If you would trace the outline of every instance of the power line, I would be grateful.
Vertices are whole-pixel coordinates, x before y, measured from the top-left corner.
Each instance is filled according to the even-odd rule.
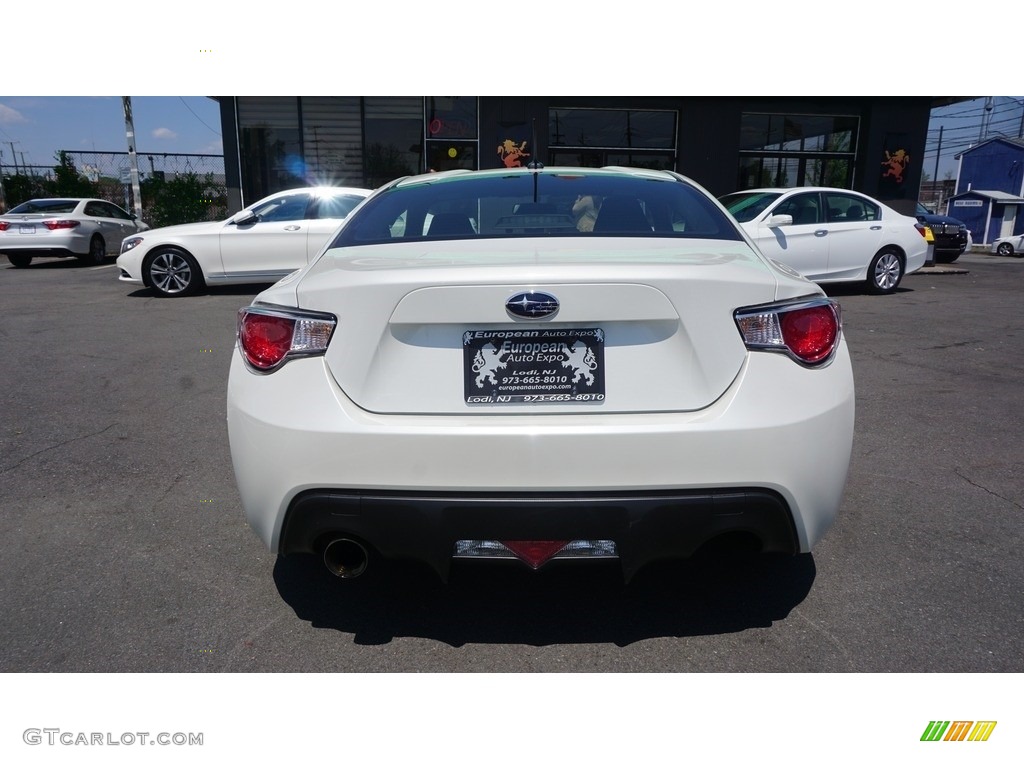
[[[184,98],[179,96],[178,98],[190,113],[202,124],[208,129],[212,132],[219,137],[221,137],[220,133],[212,128],[203,121],[192,109],[185,101]]]

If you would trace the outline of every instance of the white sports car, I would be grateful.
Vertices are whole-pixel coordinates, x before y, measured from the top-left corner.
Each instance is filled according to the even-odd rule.
[[[914,217],[904,215],[874,199],[847,189],[820,187],[747,189],[720,199],[767,257],[788,265],[809,279],[819,283],[865,282],[869,292],[883,294],[895,291],[904,276],[923,267],[927,259],[928,244],[923,225]]]
[[[206,286],[253,283],[271,283],[307,264],[324,246],[344,219],[371,191],[366,189],[334,187],[311,187],[284,191],[269,196],[224,221],[192,223],[155,229],[124,239],[117,262],[121,281],[151,288],[159,297],[188,296]]]
[[[108,257],[116,255],[123,239],[147,228],[145,224],[137,221],[135,216],[116,205],[105,200],[86,198],[46,198],[30,200],[16,206],[0,217],[0,253],[5,254],[13,266],[20,268],[28,267],[35,257],[74,257],[87,264],[101,265]]]
[[[317,553],[338,576],[357,577],[375,557],[419,559],[446,579],[456,558],[509,559],[537,568],[553,560],[617,559],[627,579],[652,560],[687,557],[704,545],[726,541],[777,553],[807,553],[831,526],[842,501],[854,434],[854,384],[838,306],[814,284],[765,258],[717,201],[695,183],[675,173],[621,168],[524,168],[439,173],[401,179],[378,190],[348,219],[319,259],[259,294],[239,315],[238,341],[228,377],[227,423],[234,470],[247,520],[272,552]],[[573,215],[574,203],[588,197],[597,219],[588,225]]]

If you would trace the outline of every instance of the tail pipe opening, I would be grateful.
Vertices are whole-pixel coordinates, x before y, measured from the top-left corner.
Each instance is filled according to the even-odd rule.
[[[366,571],[369,560],[369,553],[365,546],[354,540],[346,538],[337,538],[328,543],[323,552],[324,565],[334,574],[340,578],[351,579],[359,577]]]

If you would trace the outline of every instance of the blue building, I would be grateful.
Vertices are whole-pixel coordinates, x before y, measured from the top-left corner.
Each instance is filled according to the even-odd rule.
[[[995,136],[955,156],[960,162],[956,192],[948,201],[947,213],[965,223],[971,231],[974,242],[987,244],[1000,237],[1024,233],[1024,140]]]

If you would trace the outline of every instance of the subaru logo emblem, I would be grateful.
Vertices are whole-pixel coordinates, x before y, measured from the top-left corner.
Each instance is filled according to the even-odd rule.
[[[529,319],[538,319],[553,316],[559,309],[559,302],[554,296],[541,292],[530,291],[515,294],[505,302],[505,307],[508,313],[515,317]]]

